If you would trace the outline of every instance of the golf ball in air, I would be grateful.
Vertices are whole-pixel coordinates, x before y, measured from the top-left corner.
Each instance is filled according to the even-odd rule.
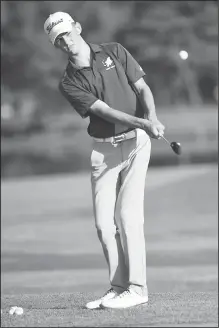
[[[181,50],[179,53],[179,55],[182,60],[186,60],[188,57],[188,52],[184,50]]]
[[[23,313],[23,309],[20,307],[14,306],[10,308],[9,313],[11,315],[15,314],[18,315],[22,315]]]

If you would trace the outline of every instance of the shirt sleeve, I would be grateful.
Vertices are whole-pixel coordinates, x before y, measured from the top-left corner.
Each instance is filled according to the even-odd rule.
[[[83,86],[73,84],[69,79],[66,78],[60,82],[59,85],[59,89],[61,93],[69,102],[77,112],[82,118],[85,118],[89,116],[89,109],[96,100],[99,100],[93,94],[82,87]]]
[[[128,51],[120,44],[118,42],[118,58],[123,66],[124,69],[126,74],[129,81],[129,82],[134,83],[138,81],[141,78],[146,75],[142,68],[141,67]]]

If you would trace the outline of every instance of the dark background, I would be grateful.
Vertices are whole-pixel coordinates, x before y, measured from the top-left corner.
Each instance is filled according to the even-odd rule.
[[[66,56],[53,48],[43,30],[43,25],[49,14],[58,11],[65,11],[82,24],[82,35],[85,40],[94,43],[117,41],[126,47],[146,72],[146,80],[154,95],[158,117],[166,125],[166,137],[171,140],[182,142],[183,154],[179,159],[163,141],[154,141],[150,165],[161,165],[212,162],[217,161],[217,129],[218,61],[218,6],[216,1],[87,1],[1,1],[1,10],[1,150],[2,178],[62,172],[73,172],[89,169],[89,161],[91,141],[86,131],[88,119],[82,120],[59,92],[57,87],[67,62]],[[186,50],[189,55],[188,60],[182,60],[179,55],[179,50]]]

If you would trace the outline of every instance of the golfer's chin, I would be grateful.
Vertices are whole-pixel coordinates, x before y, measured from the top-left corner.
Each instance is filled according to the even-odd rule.
[[[75,55],[77,52],[75,46],[71,45],[73,46],[69,46],[68,49],[69,56],[70,55]]]

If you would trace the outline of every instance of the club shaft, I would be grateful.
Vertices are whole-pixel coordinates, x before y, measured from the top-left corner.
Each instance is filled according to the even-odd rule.
[[[161,136],[169,145],[170,143],[164,136]]]

